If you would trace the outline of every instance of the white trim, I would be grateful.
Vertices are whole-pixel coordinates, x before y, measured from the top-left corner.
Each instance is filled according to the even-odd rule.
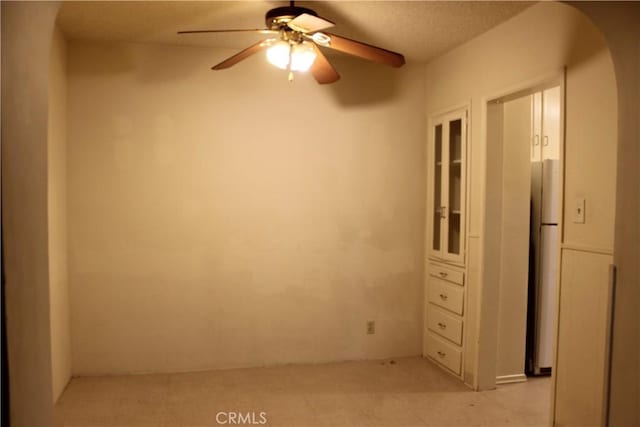
[[[514,375],[510,375],[498,376],[496,378],[496,385],[515,383],[526,382],[527,378],[525,374],[512,374]]]
[[[562,67],[554,71],[545,74],[510,86],[490,93],[481,97],[482,104],[490,103],[500,100],[506,101],[531,94],[542,89],[557,86],[564,86],[566,68]]]
[[[559,250],[559,256],[557,260],[557,283],[555,299],[555,318],[554,327],[555,347],[553,356],[551,377],[550,410],[551,415],[548,421],[548,426],[552,427],[555,425],[556,409],[557,373],[558,360],[559,344],[559,333],[561,312],[561,294],[563,267],[563,261],[565,246],[566,221],[565,212],[565,193],[567,180],[566,173],[566,142],[567,138],[566,131],[567,67],[565,66],[562,71],[562,76],[560,84],[561,91],[560,102],[560,130],[561,134],[560,141],[560,174],[561,178],[560,195],[560,201],[561,211],[558,225],[560,233]]]
[[[613,343],[612,339],[613,335],[613,315],[615,311],[616,275],[616,264],[609,264],[609,282],[607,300],[608,298],[607,311],[607,324],[605,340],[606,344],[605,348],[604,363],[605,368],[604,372],[603,401],[603,416],[602,425],[607,427],[610,413],[611,376],[612,369],[611,362],[611,356],[613,349]]]
[[[465,109],[470,111],[472,102],[472,98],[467,99],[467,100],[456,103],[451,106],[445,108],[441,108],[430,112],[427,114],[429,118],[436,118],[439,116],[441,116],[461,110]]]
[[[569,250],[574,251],[591,253],[596,254],[613,256],[613,249],[599,247],[595,247],[584,245],[568,243],[564,243],[560,245],[562,250]]]
[[[496,320],[486,307],[487,289],[496,284],[485,283],[486,265],[487,217],[487,161],[489,153],[487,132],[488,128],[487,123],[489,116],[489,105],[512,96],[524,96],[545,88],[556,86],[561,86],[561,105],[563,113],[561,117],[562,151],[564,157],[565,133],[565,123],[566,117],[564,113],[566,90],[566,68],[562,67],[548,73],[510,85],[492,92],[488,92],[478,97],[480,102],[480,141],[477,141],[482,148],[477,159],[478,170],[476,177],[481,180],[480,190],[480,210],[477,214],[480,221],[479,230],[473,230],[473,233],[480,236],[481,255],[477,261],[479,268],[479,281],[477,293],[477,303],[475,339],[477,343],[474,357],[475,373],[474,390],[492,389],[493,384],[480,384],[481,370],[487,374],[486,381],[491,382],[492,374],[495,365],[481,359],[481,340],[486,338],[485,334],[491,335],[497,333],[497,329],[493,330]],[[554,380],[554,389],[550,398],[554,399],[555,387],[555,377]],[[471,169],[476,160],[471,160],[470,165]],[[561,172],[564,176],[564,166]],[[560,162],[565,162],[563,157]],[[564,190],[561,195],[564,197]],[[556,402],[552,401],[552,406]]]

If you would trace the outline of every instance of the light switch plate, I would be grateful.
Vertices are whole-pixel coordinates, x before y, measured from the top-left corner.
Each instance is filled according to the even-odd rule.
[[[574,205],[573,218],[573,222],[579,224],[584,224],[585,222],[585,198],[576,198],[575,201]]]

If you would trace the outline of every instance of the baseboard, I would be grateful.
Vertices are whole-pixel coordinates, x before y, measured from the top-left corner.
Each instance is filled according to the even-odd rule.
[[[497,385],[501,384],[505,384],[522,382],[526,382],[527,378],[525,374],[514,374],[516,375],[511,375],[497,376],[496,379],[496,383]]]

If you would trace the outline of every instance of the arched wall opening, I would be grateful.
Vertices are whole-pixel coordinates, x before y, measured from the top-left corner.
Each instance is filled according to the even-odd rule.
[[[602,31],[610,50],[615,69],[618,94],[618,141],[617,146],[618,156],[616,180],[616,208],[614,258],[616,269],[615,291],[610,372],[608,412],[608,422],[610,426],[627,426],[640,424],[640,314],[637,308],[640,304],[640,185],[640,64],[640,7],[639,2],[618,3],[614,6],[603,2],[586,3],[582,2],[570,3],[583,12]]]
[[[4,265],[9,395],[9,421],[12,426],[52,426],[53,408],[49,283],[47,142],[48,138],[48,84],[52,34],[59,5],[54,3],[1,2],[2,36],[2,230]]]
[[[556,3],[536,4],[520,15],[430,63],[427,68],[427,111],[439,111],[471,99],[471,168],[467,254],[468,258],[469,300],[465,322],[466,345],[464,363],[464,376],[468,383],[480,389],[495,388],[499,325],[511,320],[502,318],[497,302],[500,298],[500,255],[503,249],[497,236],[500,226],[496,212],[502,209],[502,199],[495,197],[503,183],[491,177],[502,166],[486,140],[486,101],[539,85],[561,74],[566,66],[566,97],[564,219],[561,311],[566,317],[561,318],[558,375],[554,382],[556,394],[555,421],[561,423],[605,423],[606,407],[608,312],[611,308],[609,268],[614,256],[614,218],[621,213],[616,211],[616,171],[618,135],[616,72],[607,43],[599,29],[581,12],[569,5]],[[573,221],[574,200],[586,198],[590,217],[583,225]],[[588,339],[583,334],[581,317],[596,321]],[[591,382],[582,391],[571,385],[577,380]],[[589,339],[597,334],[597,345],[591,345]],[[587,361],[581,368],[580,360]]]

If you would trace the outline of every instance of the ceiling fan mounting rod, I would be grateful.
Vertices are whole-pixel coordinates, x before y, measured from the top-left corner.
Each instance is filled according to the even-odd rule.
[[[292,30],[287,27],[280,28],[280,40],[288,42],[292,44],[301,44],[304,40],[303,34],[297,31]]]
[[[311,9],[294,6],[292,1],[290,6],[277,7],[268,11],[265,16],[265,22],[268,29],[273,30],[277,30],[287,26],[287,24],[295,18],[303,14],[309,14],[307,15],[317,16],[317,13]]]

